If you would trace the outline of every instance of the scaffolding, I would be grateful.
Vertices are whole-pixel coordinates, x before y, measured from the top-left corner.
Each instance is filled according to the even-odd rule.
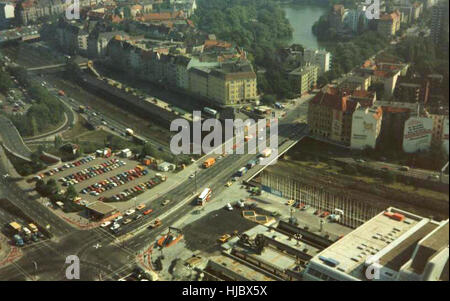
[[[328,211],[334,213],[336,208],[341,210],[345,213],[341,217],[339,223],[352,228],[356,228],[385,209],[382,205],[372,204],[366,200],[356,199],[343,191],[324,186],[320,184],[314,185],[303,183],[301,179],[296,178],[292,178],[271,173],[267,171],[263,171],[261,175],[261,182],[263,189],[272,192],[286,198],[300,201],[322,211]]]

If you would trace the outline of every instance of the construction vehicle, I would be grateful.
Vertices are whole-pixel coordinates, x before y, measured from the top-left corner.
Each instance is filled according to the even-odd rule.
[[[22,229],[22,226],[18,223],[14,221],[14,222],[9,223],[9,226],[13,233],[16,234],[20,233]]]
[[[231,237],[231,235],[227,234],[225,234],[221,236],[218,240],[218,241],[222,243],[226,243]]]
[[[204,168],[208,168],[214,165],[216,161],[215,158],[208,158],[208,159],[204,161],[203,166]]]
[[[163,236],[157,241],[157,245],[162,248],[169,247],[178,242],[183,236],[181,230],[173,227],[169,227],[169,230],[167,234]],[[178,232],[178,234],[172,233],[174,232]]]

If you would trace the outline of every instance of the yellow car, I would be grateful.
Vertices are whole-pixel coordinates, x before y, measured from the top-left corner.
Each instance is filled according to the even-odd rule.
[[[291,206],[296,202],[293,200],[288,200],[286,203],[287,206]]]
[[[228,181],[226,184],[226,187],[230,187],[233,183],[232,181]]]
[[[231,237],[229,234],[225,234],[223,235],[219,238],[219,242],[224,243],[228,241]]]

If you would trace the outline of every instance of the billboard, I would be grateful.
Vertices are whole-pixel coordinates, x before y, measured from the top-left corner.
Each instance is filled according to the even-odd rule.
[[[381,124],[381,116],[376,116],[377,109],[374,110],[361,108],[363,109],[358,109],[353,113],[352,122],[351,145],[351,149],[358,149],[362,150],[368,147],[371,148],[375,148],[377,140],[379,133],[379,127]]]
[[[433,118],[417,117],[410,117],[405,123],[403,139],[403,150],[408,153],[414,153],[420,151],[424,151],[429,149],[431,145],[432,138],[433,122]]]

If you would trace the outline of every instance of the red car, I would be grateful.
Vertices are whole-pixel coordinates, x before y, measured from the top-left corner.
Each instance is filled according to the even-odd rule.
[[[325,218],[329,215],[331,214],[327,211],[324,211],[320,216],[320,217]]]
[[[153,209],[149,209],[145,211],[144,210],[143,215],[147,215],[153,212]]]

